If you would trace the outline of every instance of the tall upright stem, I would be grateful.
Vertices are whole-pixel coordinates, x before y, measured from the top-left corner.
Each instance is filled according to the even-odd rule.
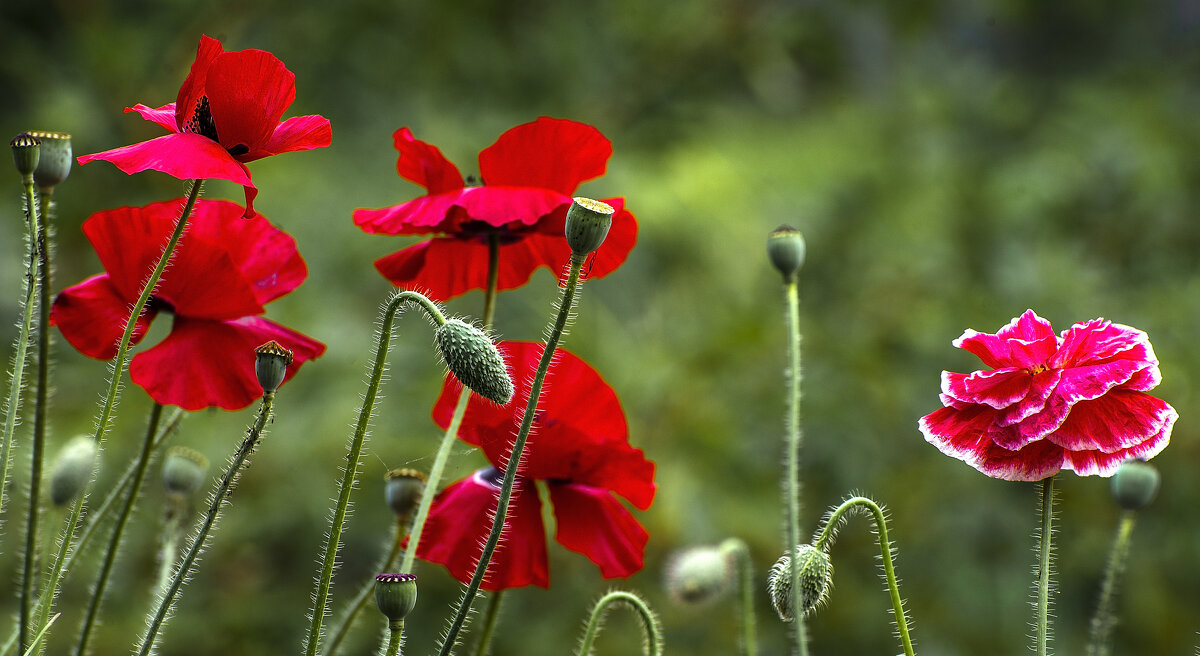
[[[489,597],[487,608],[485,612],[483,628],[480,634],[478,644],[476,645],[475,656],[485,656],[489,653],[491,640],[498,622],[500,607],[505,594],[505,590],[498,590]]]
[[[757,588],[753,575],[753,562],[747,544],[739,538],[728,538],[721,543],[721,551],[732,556],[735,560],[738,568],[738,577],[740,588],[740,596],[738,603],[742,620],[743,638],[743,649],[746,656],[758,656],[756,621],[754,606],[755,592]]]
[[[800,347],[798,277],[794,272],[785,281],[788,351],[788,403],[786,427],[787,433],[786,456],[786,482],[785,486],[787,517],[787,533],[784,553],[791,554],[800,542],[800,494],[799,451],[802,439],[800,412],[802,375]],[[791,601],[795,628],[794,635],[796,653],[802,656],[808,655],[806,627],[799,603],[799,595],[792,594]],[[800,574],[798,566],[791,569],[791,590],[800,590]]]
[[[1053,531],[1054,475],[1039,482],[1040,492],[1040,523],[1038,547],[1038,553],[1036,621],[1036,656],[1047,656],[1050,635],[1049,614],[1053,541],[1052,543]]]

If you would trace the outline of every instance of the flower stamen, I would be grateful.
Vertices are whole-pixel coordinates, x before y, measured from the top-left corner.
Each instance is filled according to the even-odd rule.
[[[189,131],[206,137],[214,141],[219,141],[217,130],[213,120],[207,96],[201,96],[197,103],[191,118],[184,127],[184,131]]]

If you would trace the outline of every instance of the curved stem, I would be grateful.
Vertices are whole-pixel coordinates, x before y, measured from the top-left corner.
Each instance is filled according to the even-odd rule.
[[[368,577],[347,608],[334,631],[330,633],[330,637],[321,653],[332,656],[348,634],[355,620],[373,594],[375,583],[373,578]],[[404,533],[404,522],[397,520],[390,538],[391,549],[376,569],[380,572],[391,572],[401,553],[402,538]]]
[[[440,656],[447,656],[452,652],[497,546],[507,518],[509,504],[524,449],[537,408],[544,380],[555,351],[571,314],[580,280],[580,274],[585,257],[573,253],[570,259],[568,280],[562,292],[557,318],[549,331],[545,347],[530,388],[529,399],[509,459],[504,468],[505,474],[499,494],[491,530],[478,562],[473,576],[458,604],[455,615],[440,647]]]
[[[318,579],[308,634],[305,643],[307,656],[315,656],[318,650],[323,622],[327,611],[333,573],[352,493],[360,464],[360,457],[384,372],[397,311],[406,303],[414,302],[424,309],[434,323],[441,326],[446,320],[440,309],[424,295],[410,291],[401,291],[392,296],[385,308],[378,335],[375,357],[355,429],[351,437],[342,478],[340,482],[337,504],[333,513],[322,559],[321,575]]]
[[[131,516],[153,453],[154,440],[163,411],[163,405],[155,402],[151,411],[144,443],[136,465],[136,473],[128,491],[122,511],[118,516],[110,538],[103,562],[92,590],[92,594],[81,630],[76,651],[77,656],[86,656],[88,652],[88,645],[100,608],[125,529]]]
[[[490,649],[490,645],[497,623],[499,615],[499,611],[505,591],[503,590],[498,590],[491,595],[485,613],[483,626],[475,652],[476,656],[487,656]]]
[[[663,649],[663,637],[657,619],[646,603],[634,593],[619,591],[614,591],[606,594],[595,604],[590,615],[578,652],[579,656],[587,656],[591,653],[592,645],[599,630],[601,620],[608,607],[615,602],[624,602],[636,612],[642,622],[646,644],[646,653],[650,656],[661,656]]]
[[[834,536],[838,524],[847,513],[852,511],[859,512],[864,508],[869,511],[876,533],[876,540],[880,550],[880,557],[899,635],[906,656],[914,656],[914,651],[911,641],[908,620],[899,591],[893,563],[893,546],[888,536],[886,517],[881,507],[872,500],[865,497],[853,497],[846,500],[827,517],[813,544],[818,550],[827,551]]]
[[[195,561],[204,547],[205,542],[249,456],[253,451],[271,414],[275,396],[275,392],[267,392],[263,396],[256,421],[251,427],[230,462],[211,497],[209,507],[197,534],[193,537],[186,555],[177,569],[169,587],[159,598],[158,605],[139,644],[138,656],[146,656],[154,651],[160,629],[184,581],[190,577]]]
[[[738,602],[743,628],[743,648],[745,656],[757,656],[758,652],[756,630],[756,616],[754,606],[755,582],[753,572],[753,564],[748,547],[744,541],[738,538],[728,538],[720,544],[721,551],[728,554],[732,554],[737,564],[741,590]]]
[[[1039,560],[1037,573],[1036,636],[1036,656],[1047,656],[1050,633],[1049,620],[1049,600],[1051,589],[1052,544],[1053,530],[1054,475],[1039,482],[1040,492],[1040,522],[1038,548]]]
[[[1108,656],[1111,652],[1108,645],[1116,619],[1113,610],[1118,582],[1125,569],[1125,564],[1130,548],[1130,539],[1134,525],[1135,512],[1127,510],[1122,512],[1105,571],[1097,612],[1090,622],[1089,641],[1086,652],[1087,656]]]
[[[802,371],[801,367],[798,286],[797,277],[794,273],[786,278],[785,291],[788,339],[788,413],[786,423],[787,434],[786,455],[786,481],[784,487],[787,516],[787,532],[784,553],[791,553],[800,543],[800,494],[799,451],[802,439],[800,415]],[[791,596],[796,651],[801,656],[807,656],[808,652],[806,628],[798,594]],[[791,569],[791,590],[800,590],[800,574],[798,566]]]

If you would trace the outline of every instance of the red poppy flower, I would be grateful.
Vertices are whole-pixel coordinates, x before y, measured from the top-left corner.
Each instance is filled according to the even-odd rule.
[[[285,380],[293,376],[302,363],[322,355],[324,344],[258,316],[265,312],[264,305],[294,290],[308,273],[292,237],[272,226],[263,215],[244,221],[233,221],[244,212],[242,206],[228,201],[197,200],[187,229],[165,274],[138,321],[131,343],[141,340],[160,311],[175,315],[171,329],[164,341],[132,358],[129,376],[157,402],[192,410],[215,406],[232,410],[246,407],[263,394],[254,371],[254,349],[272,339],[294,352]],[[60,292],[51,308],[51,321],[77,350],[94,359],[109,360],[114,357],[131,308],[138,297],[147,273],[154,267],[178,217],[182,200],[98,212],[82,225],[106,272]]]
[[[245,163],[280,153],[324,147],[331,143],[331,128],[328,119],[316,115],[296,117],[280,122],[281,117],[295,98],[295,76],[271,53],[254,49],[224,52],[220,41],[202,35],[196,58],[175,102],[155,109],[141,104],[125,109],[166,128],[170,134],[144,142],[78,158],[81,165],[94,160],[107,160],[129,175],[152,168],[181,179],[221,179],[244,185],[246,201],[245,218],[254,217],[253,202],[257,192]]]
[[[1111,475],[1124,459],[1153,457],[1166,446],[1178,414],[1168,403],[1144,393],[1162,380],[1154,353],[1145,332],[1099,319],[1077,324],[1057,337],[1048,322],[1029,310],[993,335],[967,330],[953,344],[978,356],[991,369],[967,374],[943,372],[941,401],[946,406],[920,419],[919,425],[926,439],[946,454],[959,458],[987,475],[1008,480],[1038,481],[1067,468],[1081,475]]]
[[[353,220],[364,232],[394,235],[438,235],[375,261],[376,268],[397,286],[422,288],[441,301],[487,286],[490,234],[499,236],[498,289],[505,290],[523,286],[538,267],[547,267],[557,274],[568,262],[571,252],[564,238],[565,217],[573,194],[582,182],[603,175],[613,146],[595,127],[574,121],[543,117],[510,129],[480,153],[478,160],[482,186],[466,186],[462,174],[436,147],[415,138],[406,126],[394,134],[395,146],[400,153],[397,169],[400,176],[425,188],[428,194],[399,205],[380,209],[356,209]],[[637,221],[624,206],[624,198],[603,199],[617,210],[609,234],[590,264],[589,277],[602,277],[620,267],[636,243]]]
[[[613,493],[645,511],[655,495],[654,464],[628,442],[627,424],[616,394],[591,367],[575,356],[559,349],[540,402],[538,414],[525,449],[509,509],[508,525],[481,587],[496,590],[534,585],[549,587],[546,541],[536,480],[544,481],[557,521],[556,539],[569,549],[583,554],[599,567],[604,578],[625,577],[641,570],[648,534]],[[469,581],[489,531],[505,466],[524,411],[522,402],[500,406],[472,396],[459,432],[460,439],[480,447],[493,465],[447,487],[435,498],[416,554],[424,560],[443,564],[459,581]],[[528,398],[529,386],[544,348],[541,343],[505,342],[500,345],[517,385],[517,396]],[[461,384],[449,376],[432,414],[437,425],[448,427]]]

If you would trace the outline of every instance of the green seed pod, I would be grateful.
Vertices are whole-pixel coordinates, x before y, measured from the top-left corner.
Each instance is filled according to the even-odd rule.
[[[798,272],[805,260],[806,248],[805,241],[801,232],[787,225],[783,225],[769,234],[767,242],[767,250],[769,258],[774,267],[782,273],[785,279],[789,279]]]
[[[71,439],[59,452],[51,473],[50,484],[50,501],[57,507],[63,506],[74,499],[86,486],[92,475],[98,450],[96,442],[90,437],[81,435]]]
[[[71,171],[72,163],[71,134],[43,131],[35,131],[28,133],[40,141],[40,157],[34,175],[35,182],[41,190],[45,191],[53,188],[65,180]]]
[[[26,181],[31,180],[34,173],[38,166],[40,154],[40,140],[28,133],[21,133],[10,141],[17,170]]]
[[[735,577],[734,566],[730,555],[715,547],[703,546],[680,551],[673,556],[667,566],[665,577],[666,590],[671,598],[679,604],[699,605],[708,603],[718,599],[726,593]]]
[[[209,463],[208,459],[202,454],[190,448],[178,446],[168,449],[163,465],[163,484],[168,493],[175,495],[189,497],[196,493],[203,484],[205,480]]]
[[[392,623],[400,622],[415,606],[417,598],[417,576],[411,574],[383,573],[376,576],[376,582],[374,590],[377,606],[382,614]]]
[[[1160,474],[1154,466],[1146,462],[1137,460],[1128,460],[1119,466],[1111,481],[1111,494],[1121,507],[1126,510],[1139,510],[1150,504],[1156,496],[1160,485]]]
[[[615,211],[613,207],[600,201],[581,197],[575,197],[568,211],[565,226],[565,235],[568,243],[575,255],[587,255],[598,249],[605,239],[610,229]]]
[[[800,595],[798,606],[803,615],[809,616],[822,604],[827,601],[832,574],[832,565],[827,554],[810,544],[797,545],[795,552],[795,562],[799,563],[800,571],[799,575]],[[793,622],[791,585],[793,560],[785,553],[772,567],[768,575],[768,589],[772,603],[781,620],[785,622]]]
[[[492,340],[480,329],[457,319],[449,319],[435,330],[435,343],[451,373],[468,388],[497,404],[505,405],[511,400],[514,393],[514,386],[499,352]]]
[[[285,379],[287,367],[294,361],[292,352],[273,340],[256,348],[255,373],[264,393],[273,393]]]
[[[408,468],[399,468],[391,470],[385,474],[385,501],[399,520],[406,520],[418,506],[423,494],[427,477],[423,472]]]

